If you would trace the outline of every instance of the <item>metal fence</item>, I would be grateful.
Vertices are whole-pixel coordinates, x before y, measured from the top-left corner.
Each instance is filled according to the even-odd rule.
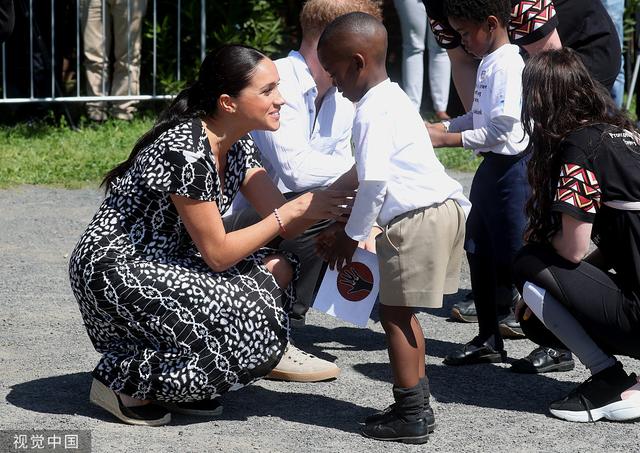
[[[83,27],[82,20],[88,0],[75,0],[75,23],[76,27],[75,46],[75,65],[76,81],[75,92],[64,95],[55,95],[62,92],[59,81],[56,77],[56,32],[61,32],[55,28],[61,24],[56,24],[56,0],[22,0],[16,0],[16,7],[28,8],[27,16],[29,40],[28,47],[30,65],[29,69],[30,79],[29,96],[8,97],[7,76],[13,65],[7,59],[7,42],[3,43],[1,47],[2,69],[2,96],[0,100],[0,104],[43,102],[51,103],[60,102],[159,100],[172,98],[175,94],[157,94],[157,82],[158,78],[157,69],[158,50],[157,45],[157,1],[153,0],[147,3],[146,8],[152,7],[153,40],[152,77],[151,94],[131,94],[131,79],[129,78],[128,95],[113,96],[106,94],[99,96],[92,96],[86,95],[86,87],[81,84],[83,71],[81,37]],[[40,7],[46,2],[50,2],[51,17],[50,28],[50,38],[51,44],[49,49],[40,49],[48,52],[50,60],[50,74],[51,96],[37,97],[34,85],[34,46],[43,44],[35,38],[36,23],[34,25],[34,1],[38,2]],[[181,0],[176,0],[177,31],[176,44],[177,63],[175,68],[177,81],[181,81],[181,30],[182,26],[181,13]],[[206,51],[206,0],[200,0],[200,56],[202,62]],[[128,75],[132,74],[130,66],[132,46],[130,29],[131,21],[131,0],[127,0],[127,22],[128,26],[127,43]],[[102,93],[106,93],[107,78],[105,74],[110,70],[107,66],[109,61],[108,57],[102,68]],[[107,35],[105,28],[106,21],[107,0],[102,0],[102,37]],[[106,40],[102,42],[106,53],[107,45]]]

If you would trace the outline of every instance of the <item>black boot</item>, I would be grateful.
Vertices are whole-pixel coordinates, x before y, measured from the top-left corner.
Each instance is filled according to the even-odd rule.
[[[424,417],[427,422],[428,432],[430,433],[434,432],[436,424],[434,412],[430,404],[430,396],[429,381],[427,376],[425,376],[419,380],[423,388],[424,404]],[[389,416],[396,406],[395,402],[386,408],[365,418],[365,424],[373,424]]]
[[[415,444],[419,444],[426,443],[428,439],[428,434],[427,422],[424,416],[424,395],[422,382],[411,388],[394,387],[393,391],[395,403],[393,409],[384,417],[374,422],[365,424],[362,430],[363,436],[385,441],[394,441]]]
[[[436,425],[434,412],[430,404],[430,390],[428,377],[426,375],[419,381],[423,388],[424,404],[424,417],[426,420],[429,433],[432,433],[435,429]]]

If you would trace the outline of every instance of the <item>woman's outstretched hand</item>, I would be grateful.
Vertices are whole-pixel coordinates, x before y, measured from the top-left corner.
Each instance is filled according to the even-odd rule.
[[[298,203],[298,206],[301,211],[301,217],[308,219],[320,220],[321,219],[329,219],[346,222],[350,213],[355,197],[355,191],[347,190],[315,189],[298,197],[294,201]]]

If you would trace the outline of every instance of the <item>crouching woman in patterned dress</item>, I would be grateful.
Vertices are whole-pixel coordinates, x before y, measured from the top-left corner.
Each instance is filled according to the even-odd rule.
[[[202,63],[197,82],[180,93],[151,129],[139,139],[128,159],[109,172],[104,181],[107,191],[106,198],[76,246],[70,260],[70,281],[90,338],[102,357],[94,371],[90,400],[126,423],[158,426],[170,422],[171,412],[212,415],[222,412],[217,396],[240,388],[267,374],[278,362],[287,344],[289,333],[288,310],[295,297],[292,284],[297,276],[296,258],[263,247],[277,236],[292,238],[320,219],[336,218],[346,213],[349,193],[332,190],[313,191],[287,202],[261,167],[257,151],[247,133],[253,129],[276,130],[279,126],[279,110],[284,102],[278,91],[279,76],[273,62],[255,49],[229,44],[208,55]],[[240,190],[262,216],[263,220],[245,229],[226,233],[221,218]]]

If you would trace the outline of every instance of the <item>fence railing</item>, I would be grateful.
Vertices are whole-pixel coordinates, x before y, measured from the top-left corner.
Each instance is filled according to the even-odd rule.
[[[172,98],[174,94],[157,94],[158,75],[157,70],[158,53],[157,38],[158,19],[157,14],[157,0],[145,1],[145,8],[152,7],[153,38],[152,53],[152,80],[150,93],[133,94],[131,87],[131,70],[132,48],[131,26],[132,0],[126,0],[127,16],[127,73],[129,77],[127,95],[109,95],[106,74],[110,72],[109,63],[113,63],[113,59],[107,57],[102,66],[102,90],[100,95],[87,95],[87,84],[83,69],[83,16],[87,11],[89,0],[75,0],[75,70],[76,78],[75,89],[70,93],[65,93],[61,86],[60,74],[55,73],[61,66],[57,64],[56,45],[60,33],[65,31],[59,29],[63,24],[56,23],[56,4],[60,2],[72,7],[73,0],[16,0],[16,21],[23,20],[22,27],[28,27],[29,87],[17,96],[11,96],[12,88],[8,76],[12,70],[12,63],[7,57],[12,44],[11,39],[1,45],[2,77],[2,94],[0,104],[43,102],[131,101],[144,100],[159,100]],[[181,42],[182,20],[181,15],[182,1],[176,0],[177,31],[176,36],[176,80],[181,82]],[[50,95],[37,95],[36,83],[43,88],[42,68],[38,68],[40,79],[36,82],[35,54],[46,57],[40,64],[49,68],[47,86],[50,82]],[[46,2],[51,11],[49,29],[44,37],[38,25],[34,20],[35,7],[41,8]],[[206,51],[206,0],[200,0],[200,57],[203,61]],[[107,17],[108,1],[101,0],[102,26],[102,38],[108,36],[107,25],[109,21]],[[108,43],[103,38],[103,52],[108,57]],[[45,46],[45,39],[50,42],[50,46]]]

